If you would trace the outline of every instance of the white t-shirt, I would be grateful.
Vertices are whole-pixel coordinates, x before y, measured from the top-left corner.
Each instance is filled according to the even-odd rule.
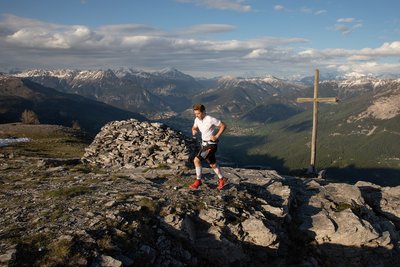
[[[202,139],[204,141],[210,141],[211,136],[214,135],[214,131],[221,123],[221,121],[215,118],[208,115],[206,115],[203,119],[203,120],[198,119],[200,118],[195,118],[193,127],[197,128],[200,130]]]

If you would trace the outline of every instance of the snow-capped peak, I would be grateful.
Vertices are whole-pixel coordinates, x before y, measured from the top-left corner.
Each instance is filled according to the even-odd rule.
[[[366,77],[368,76],[362,73],[354,72],[350,72],[352,73],[348,73],[344,75],[344,78],[347,79],[361,79]]]
[[[126,77],[124,76],[131,75],[137,72],[137,71],[131,68],[127,68],[124,67],[120,68],[119,69],[113,70],[114,74],[119,78]]]
[[[75,70],[65,69],[47,70],[39,69],[36,69],[32,70],[24,71],[14,74],[14,76],[23,78],[26,77],[36,77],[47,76],[54,77],[62,79],[67,79],[73,77],[78,72]]]
[[[108,78],[115,79],[116,77],[113,71],[111,70],[82,70],[84,71],[80,71],[74,78],[76,80],[97,80],[106,79]]]
[[[227,81],[238,81],[238,78],[237,78],[233,76],[225,75],[227,76],[223,76],[218,79],[218,81],[222,82]]]
[[[170,68],[165,68],[158,72],[155,72],[155,74],[169,78],[183,80],[191,80],[195,79],[191,76],[183,73],[175,68],[169,67]]]
[[[273,84],[278,82],[281,83],[283,82],[283,80],[276,77],[272,75],[267,75],[263,77],[262,80],[263,81],[267,83],[269,83]]]

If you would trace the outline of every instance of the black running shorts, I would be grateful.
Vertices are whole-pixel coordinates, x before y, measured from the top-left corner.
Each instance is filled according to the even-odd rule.
[[[216,162],[216,156],[215,156],[217,149],[217,144],[209,144],[205,146],[202,146],[201,150],[197,153],[196,157],[200,159],[201,160],[205,159],[209,164],[215,164]]]

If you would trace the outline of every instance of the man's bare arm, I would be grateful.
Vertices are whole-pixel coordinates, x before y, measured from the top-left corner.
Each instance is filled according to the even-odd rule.
[[[221,121],[220,125],[218,126],[219,130],[218,131],[215,135],[211,136],[211,141],[217,141],[222,134],[225,130],[226,129],[226,125],[225,123]]]
[[[199,129],[197,128],[199,127],[192,127],[192,136],[195,136],[197,133]]]

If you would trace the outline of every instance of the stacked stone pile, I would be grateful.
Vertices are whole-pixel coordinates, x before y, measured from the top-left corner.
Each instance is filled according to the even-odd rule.
[[[155,167],[163,165],[167,165],[171,167],[178,168],[186,166],[195,150],[195,145],[190,139],[179,132],[161,123],[153,122],[141,122],[134,119],[123,121],[114,121],[105,125],[97,135],[91,145],[85,149],[85,153],[82,159],[83,163],[105,167],[123,168],[150,167]]]

